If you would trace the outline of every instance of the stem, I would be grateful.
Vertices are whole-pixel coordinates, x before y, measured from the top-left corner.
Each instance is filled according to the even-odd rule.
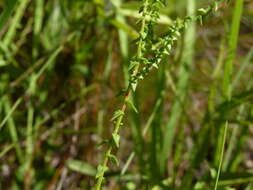
[[[111,144],[109,144],[108,150],[105,152],[104,157],[102,164],[102,168],[103,168],[102,174],[98,177],[95,187],[95,190],[100,190],[101,188],[104,177],[104,174],[106,170],[108,164],[109,156],[111,153],[113,149],[113,145]],[[140,63],[139,65],[138,63],[134,68],[133,72],[129,80],[129,83],[127,89],[125,93],[125,97],[123,103],[123,104],[120,110],[120,112],[121,110],[124,114],[127,106],[127,103],[132,92],[131,87],[132,85],[131,78],[136,76],[138,72]],[[142,20],[140,33],[141,35],[143,33],[145,29],[146,19],[146,14],[147,10],[148,0],[144,0],[143,18]],[[141,58],[143,54],[142,49],[144,42],[142,36],[140,35],[140,38],[138,43],[137,52],[137,58]],[[122,115],[117,118],[115,128],[114,126],[113,134],[118,134],[122,123],[123,117],[125,115]]]
[[[102,166],[105,168],[107,166],[108,160],[108,156],[111,152],[112,150],[112,146],[110,146],[106,152],[104,158]],[[100,190],[101,188],[101,187],[104,177],[103,178],[104,174],[105,170],[104,169],[103,174],[102,176],[98,178],[96,185],[95,190]]]

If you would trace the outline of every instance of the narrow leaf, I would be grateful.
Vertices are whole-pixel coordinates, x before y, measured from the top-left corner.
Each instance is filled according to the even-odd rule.
[[[133,83],[131,83],[132,90],[135,92],[137,85],[137,83],[135,82]]]
[[[128,99],[127,102],[132,109],[137,113],[138,113],[138,111],[133,102],[131,99]]]
[[[6,6],[3,12],[0,16],[0,31],[2,28],[11,16],[12,13],[16,5],[18,0],[6,0],[8,1],[4,1],[6,2]]]
[[[118,148],[119,148],[119,144],[120,136],[118,134],[114,133],[112,134],[112,138],[114,145]]]
[[[115,111],[113,116],[111,120],[112,121],[116,120],[117,118],[125,114],[124,113],[124,112],[120,110],[116,110],[118,111]]]

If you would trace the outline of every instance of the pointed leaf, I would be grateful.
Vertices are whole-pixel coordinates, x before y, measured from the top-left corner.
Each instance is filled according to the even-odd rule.
[[[6,0],[5,3],[6,1],[6,6],[3,11],[1,15],[0,16],[0,30],[1,30],[11,16],[13,11],[15,8],[18,1],[19,0]]]
[[[131,61],[129,67],[128,71],[129,70],[130,71],[134,68],[139,64],[137,61]]]
[[[116,110],[118,111],[115,111],[113,116],[111,120],[112,121],[116,120],[117,118],[125,114],[124,113],[124,112],[120,110]]]
[[[132,90],[135,91],[137,86],[137,84],[138,83],[134,82],[132,83],[131,84]]]
[[[114,133],[112,134],[112,138],[114,145],[118,148],[119,148],[119,144],[120,136],[118,134]]]
[[[131,99],[128,99],[127,102],[132,109],[137,113],[138,113],[138,111]]]

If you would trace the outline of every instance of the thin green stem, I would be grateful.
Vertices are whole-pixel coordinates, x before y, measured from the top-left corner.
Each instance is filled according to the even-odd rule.
[[[111,144],[109,144],[108,150],[105,152],[103,161],[102,165],[102,169],[101,173],[98,178],[95,186],[95,190],[100,190],[101,188],[104,177],[104,174],[106,170],[108,164],[109,156],[110,156],[113,149],[113,145]],[[128,86],[128,87],[125,93],[125,97],[123,103],[123,104],[120,110],[122,113],[126,113],[125,112],[127,105],[127,103],[131,94],[132,84],[130,80]],[[148,2],[148,0],[145,0],[144,5],[143,13],[144,17],[142,21],[140,33],[141,34],[143,33],[145,29],[146,19],[146,14]],[[112,134],[118,134],[119,132],[120,127],[121,127],[124,114],[122,114],[122,115],[117,118],[115,126]],[[142,57],[142,48],[144,44],[142,37],[140,37],[138,44],[137,53],[137,57],[140,58]],[[139,65],[138,63],[135,67],[133,72],[129,80],[137,75],[139,67]]]
[[[108,159],[109,159],[108,155],[110,155],[112,150],[112,146],[110,146],[106,152],[104,156],[104,159],[102,164],[103,168],[106,168],[108,163]],[[100,177],[98,178],[96,183],[95,190],[100,190],[101,188],[104,177],[104,172],[106,171],[103,171],[103,173],[102,177]]]

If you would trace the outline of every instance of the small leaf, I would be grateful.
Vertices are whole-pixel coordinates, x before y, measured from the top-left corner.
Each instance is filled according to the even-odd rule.
[[[135,92],[137,85],[137,84],[138,83],[135,82],[131,83],[131,85],[133,92]]]
[[[147,37],[147,33],[144,31],[145,32],[141,32],[140,35],[141,38],[144,39]]]
[[[131,99],[128,99],[127,102],[132,109],[137,113],[138,113],[138,111]]]
[[[120,136],[118,134],[114,133],[112,134],[112,138],[114,145],[118,148],[119,148],[119,144]]]
[[[169,52],[172,48],[172,45],[170,44],[169,45],[168,43],[167,48]]]
[[[131,61],[129,67],[128,71],[129,70],[130,71],[134,68],[139,64],[137,61]]]
[[[158,69],[158,64],[157,63],[153,63],[152,66],[157,69]]]
[[[177,37],[181,37],[179,36],[181,35],[179,31],[176,31],[175,34]]]
[[[163,51],[164,54],[169,55],[170,55],[169,51],[165,49]]]
[[[119,166],[119,162],[116,156],[111,154],[107,156],[109,157],[109,158],[115,165]]]
[[[95,178],[98,178],[104,175],[104,174],[108,169],[108,167],[100,165],[98,165],[98,166]]]
[[[115,111],[113,116],[111,120],[112,121],[116,120],[117,118],[125,114],[124,113],[124,112],[120,110],[116,110],[118,111]]]
[[[145,79],[144,78],[143,75],[140,75],[139,78],[141,80]]]
[[[203,15],[207,14],[207,10],[203,8],[198,9],[197,11],[199,15]]]

